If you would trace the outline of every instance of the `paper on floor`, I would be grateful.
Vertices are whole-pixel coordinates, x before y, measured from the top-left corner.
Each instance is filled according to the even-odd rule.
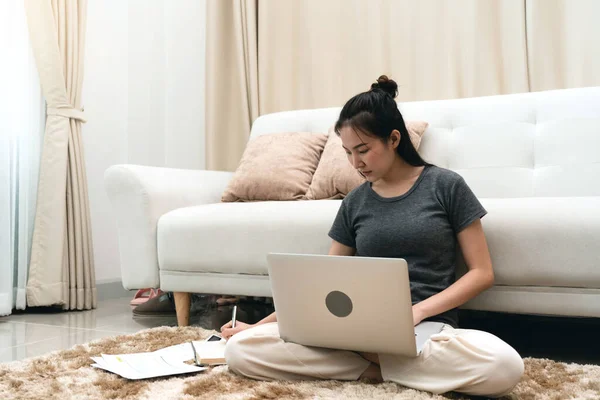
[[[190,342],[153,352],[115,355],[108,355],[104,354],[100,357],[91,357],[94,362],[91,367],[99,368],[119,375],[127,379],[135,380],[205,371],[207,367],[201,367],[184,363],[184,362],[193,358],[193,354]]]

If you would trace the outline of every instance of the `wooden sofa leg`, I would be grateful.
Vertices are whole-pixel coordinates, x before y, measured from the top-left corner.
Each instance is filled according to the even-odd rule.
[[[191,293],[183,292],[174,292],[174,296],[176,312],[178,326],[189,326],[190,313],[191,299]]]

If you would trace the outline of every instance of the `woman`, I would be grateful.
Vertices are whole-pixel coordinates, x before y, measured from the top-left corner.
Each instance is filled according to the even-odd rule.
[[[402,116],[394,99],[397,93],[397,83],[382,75],[369,91],[356,95],[345,104],[335,126],[351,165],[368,180],[350,193],[343,201],[329,234],[333,240],[329,254],[335,256],[400,257],[408,261],[415,326],[425,320],[444,322],[444,330],[428,339],[420,356],[413,358],[382,354],[373,354],[309,347],[283,341],[279,336],[276,313],[272,314],[253,326],[239,322],[233,330],[229,322],[221,328],[223,336],[228,339],[226,358],[230,369],[247,377],[264,380],[330,379],[349,380],[368,378],[395,382],[408,387],[438,393],[456,391],[474,395],[498,397],[510,392],[523,374],[523,361],[515,350],[496,336],[482,331],[458,329],[457,308],[493,285],[494,277],[491,261],[480,218],[487,213],[461,176],[451,171],[426,163],[412,145]],[[468,272],[455,282],[455,264],[457,243],[468,267]]]

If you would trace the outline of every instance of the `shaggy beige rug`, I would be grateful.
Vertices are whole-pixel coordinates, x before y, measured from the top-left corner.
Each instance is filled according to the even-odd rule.
[[[212,332],[194,327],[177,328],[162,327],[147,330],[134,334],[107,338],[43,356],[6,364],[0,364],[0,399],[182,399],[258,400],[263,399],[402,399],[464,399],[469,398],[455,393],[439,396],[406,388],[392,383],[374,384],[366,382],[314,381],[296,382],[259,382],[240,377],[228,371],[226,367],[217,367],[199,374],[139,381],[128,381],[110,373],[90,367],[91,356],[149,351],[184,342],[206,338]],[[571,364],[528,358],[525,362],[526,369],[523,379],[507,399],[538,399],[543,400],[584,399],[600,399],[600,366]]]

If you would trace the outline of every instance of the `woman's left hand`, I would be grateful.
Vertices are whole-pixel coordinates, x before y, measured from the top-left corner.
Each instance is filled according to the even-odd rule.
[[[420,306],[419,308],[417,303],[416,305],[412,306],[413,320],[414,326],[418,325],[421,322],[426,318],[426,315],[421,311]]]

